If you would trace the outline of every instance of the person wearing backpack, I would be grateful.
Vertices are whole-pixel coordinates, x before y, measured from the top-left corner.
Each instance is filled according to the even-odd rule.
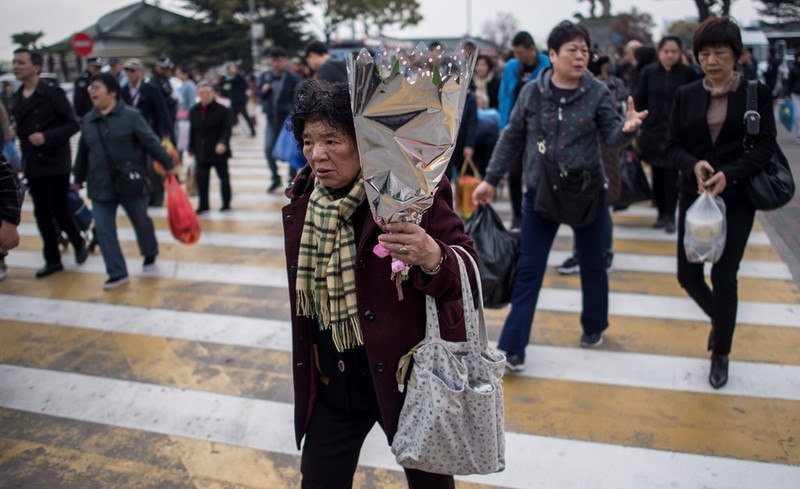
[[[681,39],[676,36],[670,35],[664,37],[659,41],[657,51],[658,61],[643,69],[640,76],[637,91],[634,95],[636,106],[646,108],[649,112],[649,116],[643,125],[639,139],[639,147],[642,159],[648,162],[652,168],[652,183],[653,197],[658,210],[658,216],[652,227],[658,229],[663,229],[670,234],[675,232],[675,218],[678,196],[678,170],[670,166],[666,152],[667,130],[669,117],[673,101],[678,88],[699,78],[695,71],[681,62],[681,55],[683,47]]]

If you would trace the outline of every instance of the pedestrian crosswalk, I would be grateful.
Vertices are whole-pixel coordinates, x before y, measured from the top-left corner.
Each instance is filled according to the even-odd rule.
[[[260,140],[234,136],[232,166],[233,212],[203,214],[201,242],[194,246],[180,245],[170,237],[164,209],[151,209],[161,248],[156,272],[142,272],[134,234],[125,216],[119,216],[120,238],[131,275],[131,285],[109,292],[101,290],[106,275],[99,253],[79,267],[68,253],[64,258],[65,271],[39,281],[32,274],[41,264],[40,242],[29,203],[23,207],[22,245],[8,257],[8,278],[0,283],[0,487],[299,488],[299,453],[293,440],[290,321],[280,213],[285,197],[264,192],[269,182]],[[656,213],[644,205],[615,215],[615,270],[610,275],[610,329],[600,350],[579,349],[580,278],[556,274],[552,268],[570,253],[569,229],[560,229],[541,296],[525,371],[505,378],[507,469],[499,474],[458,478],[460,488],[797,488],[800,470],[800,290],[761,226],[754,228],[740,272],[740,303],[729,385],[717,392],[708,386],[707,320],[675,281],[675,236],[649,228]],[[406,487],[381,431],[375,428],[361,453],[357,489]],[[508,309],[486,310],[490,339],[496,341]],[[212,209],[219,208],[218,189],[211,185]],[[500,201],[497,208],[508,217],[508,204]]]

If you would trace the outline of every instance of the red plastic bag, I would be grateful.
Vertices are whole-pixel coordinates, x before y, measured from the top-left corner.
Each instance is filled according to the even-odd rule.
[[[166,178],[165,183],[167,194],[167,204],[168,222],[172,233],[176,240],[185,244],[192,244],[198,241],[201,234],[201,230],[198,218],[187,196],[183,190],[176,176],[171,175]]]

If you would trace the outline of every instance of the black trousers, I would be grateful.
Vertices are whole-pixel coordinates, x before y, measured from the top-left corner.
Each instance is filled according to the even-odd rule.
[[[656,204],[659,216],[673,220],[675,216],[679,192],[678,187],[679,170],[657,166],[652,166],[653,194],[653,198]]]
[[[361,448],[366,437],[378,419],[377,411],[371,410],[347,410],[333,407],[322,401],[317,401],[305,436],[301,460],[302,489],[351,489]],[[428,473],[417,470],[405,469],[406,478],[410,489],[455,489],[453,476]]]
[[[68,236],[70,241],[75,249],[80,249],[85,244],[78,226],[68,210],[67,201],[67,194],[71,176],[67,174],[35,178],[28,178],[28,184],[34,207],[34,214],[43,243],[43,254],[47,264],[56,264],[61,262],[61,255],[59,249],[58,232],[56,228],[56,223]]]
[[[754,221],[755,211],[744,192],[735,198],[725,199],[727,227],[725,248],[719,261],[712,266],[711,275],[712,288],[706,283],[703,264],[694,264],[687,261],[683,242],[685,231],[685,220],[687,208],[699,197],[695,194],[689,195],[681,195],[678,225],[678,235],[677,276],[680,284],[690,296],[710,318],[714,332],[712,336],[713,353],[724,355],[730,354],[736,321],[738,302],[738,285],[737,274]]]
[[[523,153],[521,150],[518,155],[512,159],[509,166],[508,179],[509,191],[512,208],[512,224],[521,224],[522,212],[523,188]]]
[[[158,207],[163,206],[165,194],[165,177],[157,173],[154,167],[154,161],[148,154],[146,161],[146,170],[149,188],[149,198],[148,205],[151,206]]]
[[[234,124],[237,124],[239,119],[239,114],[241,114],[248,126],[250,131],[250,135],[253,136],[255,135],[255,129],[253,125],[252,121],[246,109],[246,104],[238,104],[236,105],[232,105],[231,109],[233,121]]]
[[[210,171],[212,167],[215,169],[220,181],[220,185],[222,202],[223,207],[229,207],[232,197],[228,165],[228,161],[227,160],[211,163],[197,163],[195,172],[199,201],[198,208],[204,210],[209,209],[209,197]]]

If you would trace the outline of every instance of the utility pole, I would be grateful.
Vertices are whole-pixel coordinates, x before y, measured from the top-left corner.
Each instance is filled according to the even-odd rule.
[[[249,14],[251,25],[250,34],[252,63],[253,65],[253,72],[256,73],[256,68],[259,64],[260,56],[257,40],[258,34],[257,36],[258,30],[256,24],[255,0],[248,0]]]
[[[471,37],[472,21],[472,0],[466,0],[466,18],[467,22],[466,37]]]

